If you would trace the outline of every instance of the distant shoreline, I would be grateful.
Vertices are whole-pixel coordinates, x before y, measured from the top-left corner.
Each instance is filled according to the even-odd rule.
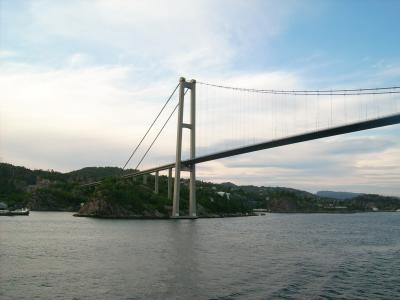
[[[347,211],[340,211],[335,212],[331,211],[300,212],[300,211],[296,212],[292,211],[284,212],[268,212],[264,215],[260,215],[251,213],[247,214],[232,214],[210,215],[206,215],[198,216],[195,218],[202,219],[224,218],[247,217],[251,217],[264,216],[268,214],[345,214],[368,213],[374,213],[393,212],[397,211],[385,211]],[[169,216],[123,216],[117,217],[119,216],[109,216],[89,215],[85,215],[76,213],[72,215],[75,217],[82,217],[104,219],[134,219],[141,220],[139,219],[148,220],[155,220],[176,219]],[[182,215],[182,219],[191,219],[190,217],[186,218]]]
[[[185,216],[181,216],[181,218],[175,218],[168,216],[108,216],[92,215],[88,215],[76,213],[72,216],[76,217],[100,218],[101,219],[137,219],[154,220],[161,219],[159,220],[172,219],[202,219],[223,218],[248,217],[253,216],[258,216],[255,214],[226,214],[216,215],[218,214],[204,215],[198,216],[194,218],[187,217]]]

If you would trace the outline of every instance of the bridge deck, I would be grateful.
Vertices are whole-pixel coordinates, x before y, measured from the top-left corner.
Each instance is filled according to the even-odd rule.
[[[376,128],[392,125],[400,124],[400,113],[388,116],[354,123],[315,131],[297,135],[276,139],[261,143],[211,154],[198,157],[194,159],[182,161],[182,165],[188,166],[214,160],[262,150],[313,140],[333,136],[354,132]],[[175,163],[171,163],[165,165],[121,176],[121,178],[125,179],[169,169],[175,167]],[[98,181],[82,185],[83,186],[94,186],[100,184],[102,181]]]

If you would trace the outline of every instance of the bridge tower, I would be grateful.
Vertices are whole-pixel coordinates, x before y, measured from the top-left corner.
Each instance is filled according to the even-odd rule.
[[[196,154],[195,150],[196,146],[195,141],[196,143],[196,81],[192,79],[189,83],[181,76],[179,86],[179,104],[178,111],[177,134],[176,156],[174,188],[173,193],[173,202],[172,217],[179,217],[180,187],[181,171],[186,171],[190,172],[189,193],[189,218],[196,218],[197,216],[196,205],[197,207],[196,198],[196,168],[194,164],[190,166],[182,166],[182,134],[183,128],[190,129],[190,159],[194,159]],[[185,89],[190,90],[190,123],[184,123],[183,119],[184,111]]]

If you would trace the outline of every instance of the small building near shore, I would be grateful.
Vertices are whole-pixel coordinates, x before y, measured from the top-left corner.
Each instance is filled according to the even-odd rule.
[[[216,193],[218,194],[218,195],[222,197],[225,197],[225,195],[227,199],[230,200],[230,193],[228,193],[220,191]]]

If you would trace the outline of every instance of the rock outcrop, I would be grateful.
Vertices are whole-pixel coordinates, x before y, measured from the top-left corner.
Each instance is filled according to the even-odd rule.
[[[168,215],[163,214],[156,210],[152,211],[146,210],[141,213],[134,212],[128,208],[118,204],[112,203],[100,198],[94,198],[89,201],[83,205],[75,216],[82,217],[88,217],[111,218],[152,218],[150,219],[159,218],[168,218]]]

